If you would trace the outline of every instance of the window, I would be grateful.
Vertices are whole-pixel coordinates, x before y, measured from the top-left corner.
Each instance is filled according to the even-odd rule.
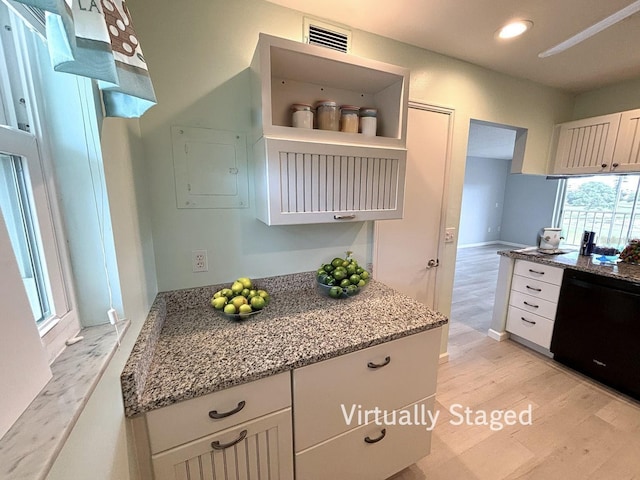
[[[0,152],[0,209],[4,217],[10,239],[34,319],[37,324],[42,324],[51,317],[50,289],[48,280],[44,272],[43,257],[38,225],[35,214],[35,209],[29,187],[30,183],[24,158],[4,152]]]
[[[596,241],[598,245],[622,248],[628,243],[630,238],[640,238],[640,175],[602,175],[598,176],[572,178],[566,179],[564,197],[559,225],[563,230],[565,244],[579,246],[584,230],[596,232]]]
[[[49,140],[41,124],[39,107],[42,102],[37,93],[40,89],[40,68],[50,68],[50,65],[40,65],[33,51],[43,39],[26,27],[21,19],[0,2],[0,60],[8,67],[0,73],[0,208],[18,266],[23,285],[29,301],[31,317],[36,323],[50,362],[64,347],[64,341],[79,331],[80,327],[74,306],[74,295],[69,275],[70,269],[56,197],[50,156],[47,149]]]

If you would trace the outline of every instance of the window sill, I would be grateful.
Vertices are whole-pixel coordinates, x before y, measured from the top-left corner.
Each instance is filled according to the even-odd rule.
[[[53,377],[6,434],[0,440],[0,479],[32,480],[45,478],[111,359],[118,348],[115,329],[109,324],[81,329],[79,335],[84,336],[83,340],[66,348],[51,365]],[[130,323],[126,321],[119,324],[120,338],[124,335]]]

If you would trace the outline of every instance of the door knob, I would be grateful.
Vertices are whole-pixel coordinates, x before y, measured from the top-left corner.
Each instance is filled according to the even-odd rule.
[[[430,259],[427,264],[426,270],[439,266],[439,259]]]

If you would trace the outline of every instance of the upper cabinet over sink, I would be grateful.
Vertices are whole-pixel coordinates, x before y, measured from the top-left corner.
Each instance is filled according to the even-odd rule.
[[[639,152],[640,142],[640,109],[629,111],[595,117],[564,123],[556,126],[557,142],[553,174],[584,174],[640,172],[640,156]]]
[[[258,218],[269,225],[320,223],[402,218],[406,162],[406,122],[408,107],[409,73],[408,69],[339,52],[326,48],[261,34],[251,65],[257,212]],[[291,126],[291,104],[313,104],[323,100],[333,100],[339,105],[352,105],[377,108],[377,136],[315,129],[295,128]]]

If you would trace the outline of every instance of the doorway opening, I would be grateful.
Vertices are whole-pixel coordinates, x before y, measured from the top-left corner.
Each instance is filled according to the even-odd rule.
[[[513,184],[514,178],[524,176],[511,174],[512,166],[518,168],[524,154],[527,129],[472,119],[470,124],[460,220],[451,311],[451,319],[453,327],[480,338],[485,337],[490,327],[494,303],[499,261],[498,251],[517,245],[522,245],[521,238],[513,235],[513,227],[518,228],[513,217],[523,213],[512,208],[515,199],[511,198],[513,192],[521,187]],[[538,177],[541,182],[545,177]]]

